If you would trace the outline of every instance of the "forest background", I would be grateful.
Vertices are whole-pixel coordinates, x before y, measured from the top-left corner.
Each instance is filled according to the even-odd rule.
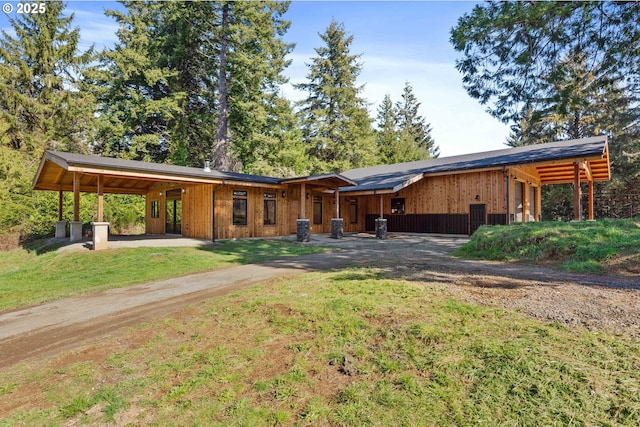
[[[0,235],[13,242],[52,234],[57,215],[57,194],[32,191],[31,183],[43,152],[49,149],[199,167],[209,158],[218,169],[276,176],[293,176],[429,158],[440,154],[427,119],[419,114],[420,104],[408,80],[396,100],[387,94],[371,118],[368,100],[363,97],[361,54],[352,52],[354,35],[334,19],[319,36],[315,54],[307,63],[307,80],[294,86],[305,95],[294,103],[282,94],[293,44],[285,42],[289,2],[122,2],[123,8],[104,12],[118,23],[117,44],[101,51],[79,49],[80,31],[62,2],[50,1],[40,12],[9,17],[14,33],[2,32],[0,39]],[[451,43],[461,57],[455,62],[467,93],[512,130],[505,143],[514,146],[605,134],[610,138],[613,181],[596,186],[596,213],[598,217],[631,217],[640,212],[640,3],[581,2],[577,3],[493,2],[478,4],[451,29]],[[115,232],[135,231],[144,218],[144,202],[140,196],[110,195],[105,204],[105,217]],[[550,186],[544,190],[543,216],[549,220],[571,217],[571,186]],[[96,200],[85,196],[81,210],[82,221],[91,222]]]

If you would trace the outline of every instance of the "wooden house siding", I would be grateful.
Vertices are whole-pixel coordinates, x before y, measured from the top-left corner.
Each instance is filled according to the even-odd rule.
[[[181,234],[185,237],[207,239],[212,239],[212,229],[216,230],[213,238],[218,239],[258,237],[269,237],[289,234],[288,213],[288,204],[281,194],[283,189],[272,187],[262,187],[235,185],[206,184],[182,187],[182,223]],[[169,189],[176,188],[164,185],[155,187],[147,194],[146,225],[147,234],[165,234],[166,202],[165,192]],[[246,191],[247,207],[247,225],[233,225],[233,207],[234,191]],[[276,225],[264,224],[264,193],[275,193],[276,212]],[[151,218],[151,205],[154,200],[160,202],[160,218]],[[212,208],[212,200],[216,201]],[[215,214],[215,221],[211,218]]]
[[[348,216],[343,213],[345,231],[373,231],[373,219],[380,216],[380,200],[381,196],[383,216],[388,219],[389,231],[412,231],[450,233],[468,233],[471,227],[469,215],[471,205],[484,205],[486,214],[484,222],[506,223],[506,210],[507,202],[505,173],[499,169],[453,174],[444,174],[433,176],[426,176],[422,179],[395,193],[378,195],[356,196],[345,195],[340,204],[345,209],[352,200],[357,199],[358,207],[358,224],[351,224]],[[404,199],[404,214],[392,213],[392,199]]]

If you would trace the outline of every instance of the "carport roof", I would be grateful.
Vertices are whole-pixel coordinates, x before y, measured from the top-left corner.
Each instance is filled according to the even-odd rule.
[[[535,167],[543,184],[574,182],[574,162],[588,162],[593,181],[610,180],[610,172],[607,139],[606,135],[588,138],[555,142],[441,158],[349,170],[341,173],[358,184],[354,187],[341,188],[340,192],[395,192],[429,175],[526,165]],[[583,170],[581,179],[586,180]]]

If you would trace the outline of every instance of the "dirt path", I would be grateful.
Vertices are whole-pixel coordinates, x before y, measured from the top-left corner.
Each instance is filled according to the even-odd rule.
[[[47,357],[107,335],[114,334],[123,327],[138,324],[146,320],[178,311],[189,305],[211,297],[223,295],[249,285],[283,276],[292,276],[309,271],[336,268],[347,265],[382,268],[388,271],[391,276],[419,282],[425,286],[434,287],[451,296],[470,302],[520,310],[534,317],[563,324],[608,330],[640,337],[640,278],[625,279],[606,277],[566,274],[550,269],[510,264],[460,260],[450,257],[450,252],[468,239],[427,235],[402,235],[381,242],[367,235],[354,235],[338,241],[316,236],[311,244],[332,245],[341,249],[335,252],[282,259],[249,266],[241,266],[62,300],[26,309],[0,313],[0,368],[33,358]]]

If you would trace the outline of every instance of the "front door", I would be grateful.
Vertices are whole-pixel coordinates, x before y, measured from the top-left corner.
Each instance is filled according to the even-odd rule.
[[[486,204],[470,204],[470,234],[472,234],[482,225],[486,225]]]
[[[166,234],[181,234],[181,224],[182,208],[181,203],[182,191],[181,189],[166,191],[166,228],[165,230]]]

